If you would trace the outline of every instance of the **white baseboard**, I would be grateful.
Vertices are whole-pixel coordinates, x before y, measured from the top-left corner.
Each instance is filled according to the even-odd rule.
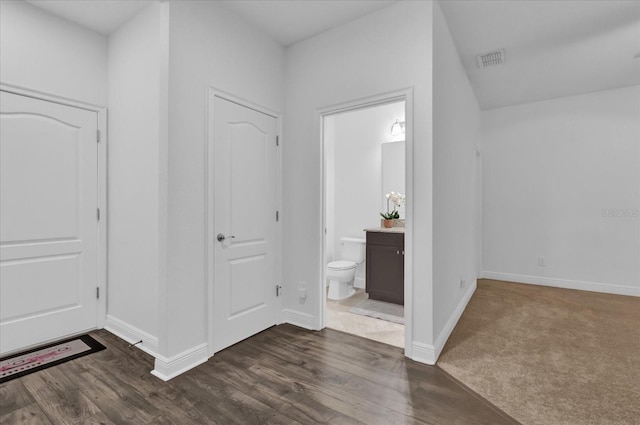
[[[438,359],[446,343],[462,315],[477,288],[477,281],[474,280],[456,307],[453,313],[436,339],[435,344],[435,362]]]
[[[283,322],[291,324],[305,329],[311,330],[315,330],[319,329],[315,325],[315,320],[314,316],[308,314],[293,310],[289,309],[283,309]]]
[[[579,281],[544,277],[512,274],[492,271],[483,271],[481,275],[483,278],[520,283],[579,290],[621,295],[634,296],[640,297],[640,287],[633,287],[611,284],[592,282]]]
[[[111,333],[131,344],[137,343],[142,340],[142,343],[135,345],[135,347],[154,357],[158,357],[158,338],[127,323],[108,314],[104,328]]]
[[[151,374],[165,381],[168,381],[173,378],[205,362],[209,359],[209,349],[207,343],[203,343],[190,349],[169,358],[167,358],[160,356],[156,356],[154,368]]]
[[[123,321],[112,316],[108,315],[106,321],[105,329],[120,338],[132,344],[141,340],[144,342],[134,346],[155,357],[155,367],[151,374],[165,381],[167,381],[182,373],[207,361],[209,357],[208,352],[208,344],[204,343],[183,352],[170,358],[166,358],[158,354],[158,340],[157,338]]]
[[[430,365],[435,365],[436,361],[435,350],[434,346],[418,342],[412,342],[412,360]]]
[[[458,322],[477,287],[476,281],[474,281],[458,304],[433,345],[416,342],[412,342],[412,360],[431,365],[435,365],[450,335]]]

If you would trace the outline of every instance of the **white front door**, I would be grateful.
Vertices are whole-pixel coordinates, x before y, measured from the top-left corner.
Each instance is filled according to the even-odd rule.
[[[277,313],[276,305],[277,235],[276,211],[277,207],[277,149],[276,145],[277,119],[272,116],[244,107],[216,96],[213,101],[214,186],[214,252],[213,351],[217,352],[275,324]]]
[[[0,91],[0,352],[5,353],[95,328],[97,323],[98,248],[97,191],[97,113]]]

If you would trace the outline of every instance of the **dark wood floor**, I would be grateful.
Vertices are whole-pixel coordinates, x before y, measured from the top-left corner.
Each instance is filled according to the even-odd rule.
[[[328,329],[313,333],[287,324],[270,329],[217,354],[206,363],[166,383],[150,375],[154,359],[105,331],[91,333],[108,349],[0,385],[0,424],[159,424],[185,425],[196,424],[382,424],[386,425],[403,424],[516,424],[518,423],[457,383],[439,368],[419,364],[405,358],[401,349]]]

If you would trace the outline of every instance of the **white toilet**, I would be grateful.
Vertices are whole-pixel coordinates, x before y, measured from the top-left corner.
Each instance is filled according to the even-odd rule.
[[[328,298],[332,300],[339,300],[347,298],[355,293],[355,289],[353,284],[358,265],[364,262],[365,256],[365,252],[366,240],[362,238],[354,238],[344,237],[340,239],[341,243],[341,247],[340,260],[329,262],[327,265],[327,277],[329,284]]]

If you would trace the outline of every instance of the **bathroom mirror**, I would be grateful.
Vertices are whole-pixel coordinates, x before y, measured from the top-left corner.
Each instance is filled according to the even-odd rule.
[[[405,186],[405,141],[400,141],[396,142],[382,143],[382,189],[381,198],[382,206],[381,211],[387,211],[386,194],[395,191],[406,195]],[[399,214],[401,219],[405,219],[405,207],[404,205],[399,208]],[[392,204],[389,210],[393,210]]]

